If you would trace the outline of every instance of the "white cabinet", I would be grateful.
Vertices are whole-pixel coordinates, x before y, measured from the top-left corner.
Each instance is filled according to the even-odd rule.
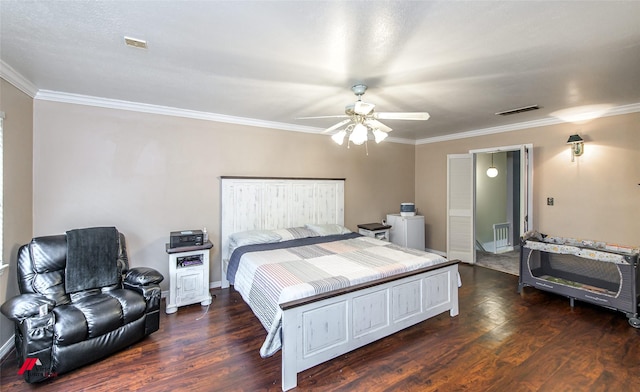
[[[390,234],[390,241],[393,243],[403,247],[417,249],[425,251],[425,227],[424,216],[419,215],[411,216],[402,216],[399,214],[388,214],[387,217],[386,224],[391,225]]]
[[[175,248],[169,248],[169,243],[166,250],[169,255],[170,268],[169,269],[169,294],[166,300],[166,313],[168,314],[176,312],[179,306],[187,305],[199,302],[204,306],[211,304],[211,295],[209,291],[209,250],[213,246],[210,241],[201,246],[195,246]]]
[[[180,304],[191,303],[200,301],[200,299],[204,294],[204,270],[201,268],[192,268],[185,268],[179,269],[176,273],[176,304]]]

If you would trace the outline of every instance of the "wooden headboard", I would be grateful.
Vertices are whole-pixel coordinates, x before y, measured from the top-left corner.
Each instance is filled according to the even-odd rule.
[[[308,223],[323,224],[333,223],[344,225],[344,179],[286,178],[225,177],[221,177],[221,262],[223,287],[225,287],[226,275],[225,267],[229,257],[229,237],[232,233],[250,230],[265,230],[303,226]]]

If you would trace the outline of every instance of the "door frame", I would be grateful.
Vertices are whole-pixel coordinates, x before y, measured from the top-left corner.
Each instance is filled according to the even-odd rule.
[[[533,228],[533,144],[527,143],[525,144],[485,148],[469,150],[469,154],[473,156],[474,169],[475,171],[476,154],[483,153],[492,153],[516,151],[521,151],[520,162],[520,228],[519,233],[523,234]],[[476,212],[475,202],[475,194],[476,184],[474,178],[473,207],[474,217]]]

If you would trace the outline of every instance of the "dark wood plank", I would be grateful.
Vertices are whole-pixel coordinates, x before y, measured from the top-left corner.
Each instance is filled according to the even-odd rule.
[[[453,318],[443,314],[374,343],[303,372],[298,377],[298,390],[436,391],[470,390],[497,391],[593,391],[634,390],[640,388],[640,331],[630,327],[622,313],[578,302],[572,310],[566,298],[529,288],[517,294],[517,277],[485,268],[459,264],[463,285],[459,290],[460,314]],[[17,373],[19,365],[12,354],[0,366],[0,390],[5,391],[65,391],[87,390],[96,391],[131,390],[158,391],[254,391],[280,391],[280,352],[264,360],[258,353],[267,333],[234,289],[211,290],[216,296],[209,310],[196,304],[180,308],[176,314],[168,315],[162,313],[160,330],[137,344],[102,361],[84,367],[37,386],[26,384]]]

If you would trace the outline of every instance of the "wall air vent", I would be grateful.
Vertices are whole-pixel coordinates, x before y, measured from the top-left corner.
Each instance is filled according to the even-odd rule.
[[[504,116],[521,113],[529,111],[536,110],[540,109],[539,105],[530,105],[532,106],[527,106],[519,108],[513,109],[508,110],[495,113],[497,115]]]

